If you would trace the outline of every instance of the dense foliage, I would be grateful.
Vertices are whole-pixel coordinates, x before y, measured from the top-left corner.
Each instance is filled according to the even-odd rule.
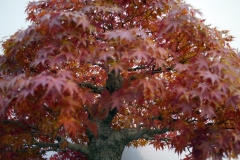
[[[190,153],[185,159],[206,159],[210,157],[220,159],[225,156],[230,157],[236,157],[240,152],[240,129],[239,90],[240,86],[239,59],[237,52],[228,45],[233,37],[229,35],[227,30],[220,31],[205,24],[200,12],[181,0],[41,0],[28,3],[26,10],[28,15],[27,19],[32,23],[27,29],[18,31],[8,39],[2,43],[4,54],[0,58],[0,111],[1,115],[0,128],[0,158],[29,159],[40,158],[49,151],[55,151],[60,152],[50,159],[86,159],[93,160],[106,159],[120,159],[125,145],[142,146],[152,143],[157,150],[166,147],[174,148],[178,154],[189,149]]]

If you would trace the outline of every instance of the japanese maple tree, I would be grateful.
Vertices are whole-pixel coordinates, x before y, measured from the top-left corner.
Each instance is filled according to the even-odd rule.
[[[29,159],[41,159],[49,151],[56,151],[60,154],[52,155],[52,159],[120,160],[125,146],[132,145],[136,147],[151,144],[157,149],[172,148],[179,154],[189,149],[190,154],[185,159],[192,159],[203,160],[208,158],[219,159],[223,157],[237,157],[240,152],[240,112],[239,108],[240,100],[240,78],[239,53],[228,45],[233,38],[226,30],[220,31],[205,24],[198,10],[181,0],[41,0],[29,3],[26,9],[27,19],[32,23],[27,29],[18,31],[2,43],[4,54],[0,58],[0,158]]]

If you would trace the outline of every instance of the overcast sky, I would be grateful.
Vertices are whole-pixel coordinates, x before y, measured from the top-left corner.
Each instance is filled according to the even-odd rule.
[[[214,27],[218,27],[220,29],[230,30],[230,34],[237,38],[235,38],[234,42],[231,42],[231,46],[235,48],[240,48],[240,20],[239,22],[240,16],[240,0],[185,0],[189,3],[196,8],[201,10],[203,14],[203,18],[206,19],[206,24],[210,24]],[[24,11],[27,4],[29,0],[0,0],[0,23],[1,21],[0,30],[0,40],[13,34],[19,29],[25,29],[29,24],[25,22],[26,15]],[[137,149],[139,150],[132,149],[134,153],[142,155],[142,160],[156,160],[160,159],[167,160],[177,160],[181,159],[184,155],[180,157],[172,151],[165,150],[163,151],[157,151],[149,146],[147,147]],[[0,55],[2,52],[0,49]],[[130,153],[126,151],[125,153]]]

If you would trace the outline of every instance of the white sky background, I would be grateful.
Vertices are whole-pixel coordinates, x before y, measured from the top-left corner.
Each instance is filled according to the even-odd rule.
[[[210,24],[214,27],[217,27],[219,29],[230,30],[230,34],[237,38],[229,44],[234,48],[240,49],[240,0],[185,0],[189,3],[195,8],[200,9],[203,14],[203,18],[206,19],[206,24]],[[4,37],[8,37],[13,34],[20,29],[25,29],[28,25],[25,20],[26,16],[25,11],[26,6],[29,0],[0,0],[0,39],[1,41]],[[138,150],[144,158],[141,160],[156,160],[160,159],[167,160],[177,160],[182,159],[172,151],[165,150],[163,151],[157,151],[149,146],[148,147],[140,148]],[[2,54],[2,50],[0,48],[0,54]],[[184,155],[180,156],[183,158]]]

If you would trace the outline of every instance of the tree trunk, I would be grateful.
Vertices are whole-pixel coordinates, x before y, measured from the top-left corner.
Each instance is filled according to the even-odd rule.
[[[106,126],[102,126],[102,123],[100,128],[100,125],[98,128],[98,137],[94,137],[94,136],[91,137],[89,147],[88,145],[89,151],[88,160],[121,160],[121,158],[125,145],[128,143],[124,134],[122,131],[115,131],[111,129],[111,127]]]
[[[92,141],[89,147],[90,151],[88,159],[91,160],[121,160],[121,158],[125,145],[125,144],[119,141],[119,138],[113,136],[105,140],[101,139],[96,139]]]
[[[93,136],[93,133],[89,132],[88,135],[90,141],[89,145],[89,149],[88,160],[121,160],[121,157],[126,144],[130,142],[127,141],[126,135],[123,130],[119,131],[111,129],[111,124],[113,117],[117,114],[117,110],[116,108],[111,111],[109,111],[108,116],[103,120],[96,120],[98,119],[92,120],[97,117],[91,117],[90,115],[90,119],[97,124],[98,130],[98,135],[97,137]],[[113,70],[112,72],[108,73],[108,78],[106,84],[106,89],[111,93],[115,92],[116,90],[120,89],[123,81],[123,79],[120,74],[116,74]]]

